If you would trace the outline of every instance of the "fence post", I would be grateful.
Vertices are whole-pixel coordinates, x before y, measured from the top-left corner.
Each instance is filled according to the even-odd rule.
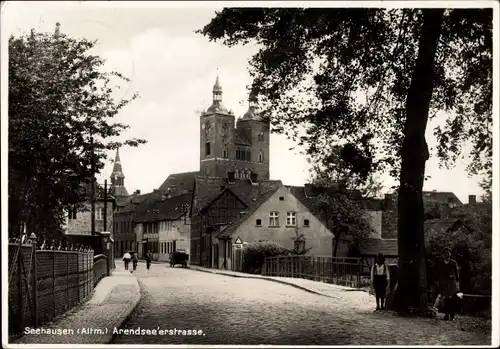
[[[67,268],[66,279],[66,288],[67,306],[67,310],[71,309],[70,308],[70,304],[69,289],[69,253],[66,253],[66,264]]]
[[[33,243],[32,248],[32,264],[33,268],[32,275],[32,288],[34,303],[34,323],[35,327],[38,327],[38,321],[37,290],[37,283],[36,262],[36,239]]]
[[[362,259],[359,259],[358,262],[357,280],[357,288],[359,289],[361,286],[361,279]]]
[[[77,290],[78,302],[79,304],[81,300],[80,297],[80,278],[79,261],[79,254],[80,253],[76,252],[77,262]]]
[[[52,293],[53,297],[53,318],[57,317],[56,316],[56,302],[55,300],[56,296],[56,292],[55,285],[56,276],[55,269],[56,271],[55,264],[56,264],[55,261],[57,253],[58,252],[52,251],[53,266],[52,271],[53,269],[52,287],[53,291]]]
[[[22,289],[22,277],[21,273],[22,267],[21,267],[23,259],[22,256],[22,244],[20,241],[19,246],[18,260],[16,261],[18,265],[17,267],[18,271],[17,275],[18,277],[18,291],[19,313],[19,332],[22,333],[24,325],[24,318],[23,299],[23,295],[24,293]],[[21,235],[20,240],[21,241],[22,240],[22,236]]]

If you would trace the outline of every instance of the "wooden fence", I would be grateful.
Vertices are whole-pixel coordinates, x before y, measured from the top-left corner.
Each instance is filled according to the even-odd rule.
[[[266,257],[264,263],[262,270],[262,275],[267,276],[301,278],[351,287],[356,288],[361,288],[361,278],[362,262],[361,258],[342,258],[324,257],[302,256],[284,256],[280,257]]]
[[[29,244],[9,243],[8,249],[9,263],[8,279],[9,307],[8,319],[9,329],[9,337],[17,337],[22,335],[25,327],[35,327],[48,322],[88,299],[97,283],[107,274],[107,257],[103,255],[98,256],[94,262],[93,250],[82,248],[75,250],[37,250],[36,244]]]

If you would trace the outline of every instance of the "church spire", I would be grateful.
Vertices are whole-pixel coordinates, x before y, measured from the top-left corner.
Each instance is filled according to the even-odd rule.
[[[124,181],[125,177],[123,173],[119,152],[119,148],[117,148],[115,158],[113,169],[111,176],[111,188],[112,194],[116,197],[123,196],[127,196],[129,195],[124,185]]]
[[[208,108],[206,114],[219,113],[226,114],[230,113],[228,111],[222,103],[222,87],[220,81],[218,73],[216,79],[216,80],[212,90],[213,94],[213,101],[212,105]]]
[[[216,102],[216,101],[221,102],[222,100],[222,87],[220,83],[219,76],[220,75],[217,75],[215,83],[213,87],[213,101]]]

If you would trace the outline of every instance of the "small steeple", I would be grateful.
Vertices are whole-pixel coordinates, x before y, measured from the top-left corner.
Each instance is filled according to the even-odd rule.
[[[213,87],[213,100],[214,102],[217,101],[221,102],[222,100],[222,87],[220,83],[219,76],[220,75],[217,75],[215,83]]]
[[[120,176],[124,178],[124,176],[122,170],[121,162],[119,152],[119,148],[117,148],[116,153],[113,170],[113,173],[117,175],[117,177],[121,177]]]
[[[258,105],[257,98],[255,94],[251,92],[249,95],[249,106],[248,110],[244,115],[242,119],[243,120],[259,120],[258,111]]]
[[[213,102],[211,106],[207,109],[207,114],[214,113],[219,113],[228,114],[228,110],[223,106],[222,101],[222,87],[220,81],[218,73],[216,79],[214,86],[213,87]]]
[[[113,169],[111,176],[111,190],[112,194],[116,197],[125,196],[129,195],[124,185],[124,179],[125,177],[123,173],[122,168],[119,152],[119,148],[117,148],[115,158]]]
[[[55,30],[54,37],[57,38],[60,36],[60,24],[58,21],[56,24]]]

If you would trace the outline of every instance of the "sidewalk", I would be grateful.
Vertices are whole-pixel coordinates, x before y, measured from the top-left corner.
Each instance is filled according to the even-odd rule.
[[[371,296],[363,290],[354,289],[349,287],[321,282],[298,278],[264,276],[256,274],[249,274],[227,270],[213,269],[201,267],[195,265],[191,265],[187,268],[194,270],[227,276],[243,278],[261,279],[288,285],[305,291],[311,293],[339,300],[347,307],[360,310],[368,310],[372,311],[375,307],[375,297]]]
[[[54,322],[40,326],[40,330],[67,330],[68,334],[27,334],[22,337],[9,343],[10,344],[105,344],[111,341],[114,327],[119,328],[137,305],[140,299],[140,289],[136,276],[124,270],[123,263],[116,262],[116,267],[111,276],[103,278],[96,287],[90,300],[64,314]]]

